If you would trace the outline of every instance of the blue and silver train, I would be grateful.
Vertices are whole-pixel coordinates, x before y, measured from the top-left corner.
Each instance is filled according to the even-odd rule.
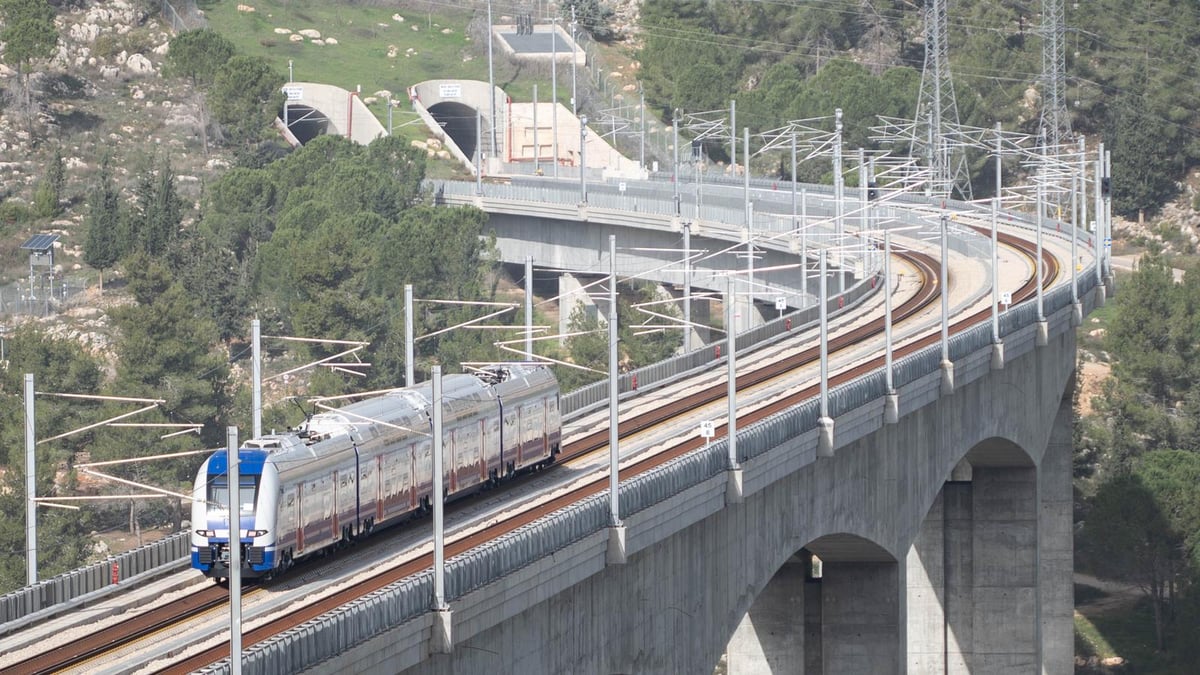
[[[239,450],[239,538],[243,576],[268,577],[285,570],[302,557],[347,543],[376,529],[432,508],[432,390],[429,382],[414,387],[396,389],[333,411],[313,415],[303,427],[246,441]],[[443,377],[443,418],[444,490],[447,498],[481,489],[526,470],[550,465],[561,449],[560,389],[548,367],[526,364],[508,364],[470,373]],[[192,567],[217,580],[229,578],[230,540],[228,454],[223,449],[212,454],[199,469],[193,488],[191,550]]]

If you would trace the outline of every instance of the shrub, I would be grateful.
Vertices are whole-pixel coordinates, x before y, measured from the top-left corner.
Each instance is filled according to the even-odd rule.
[[[0,204],[0,224],[7,226],[12,225],[22,225],[31,220],[33,215],[30,209],[20,202],[13,200],[9,200]]]

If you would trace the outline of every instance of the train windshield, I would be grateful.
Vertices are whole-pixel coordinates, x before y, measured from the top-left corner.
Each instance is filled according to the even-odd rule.
[[[258,485],[258,475],[243,475],[238,477],[240,485],[239,496],[239,512],[244,513],[253,512],[256,500]],[[229,502],[228,475],[218,475],[211,478],[208,494],[208,501],[212,504],[226,507]]]

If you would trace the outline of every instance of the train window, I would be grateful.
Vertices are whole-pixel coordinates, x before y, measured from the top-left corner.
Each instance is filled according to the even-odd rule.
[[[239,510],[243,513],[253,512],[256,501],[258,486],[258,475],[248,475],[239,477]],[[229,503],[228,479],[227,475],[220,475],[212,478],[209,488],[208,500],[212,503],[224,506]]]

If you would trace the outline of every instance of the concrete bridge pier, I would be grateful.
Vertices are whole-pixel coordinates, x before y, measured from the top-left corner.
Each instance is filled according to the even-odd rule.
[[[696,300],[696,294],[704,291],[693,286],[692,291],[693,297],[691,301],[691,321],[695,324],[711,325],[712,312],[711,303],[708,299]],[[690,331],[692,349],[697,349],[713,340],[712,330],[704,327],[694,326],[683,330]],[[682,320],[684,313],[684,304],[683,285],[665,284],[660,287],[663,291],[676,300],[675,308],[677,316]],[[680,352],[687,344],[686,338]]]
[[[901,673],[905,601],[902,594],[904,568],[884,551],[860,539],[849,544],[840,538],[815,541],[812,545],[826,555],[815,560],[813,553],[805,548],[790,558],[761,592],[731,638],[726,655],[726,672],[730,675],[763,674],[816,674]]]
[[[591,295],[596,289],[583,289],[584,285],[589,282],[580,280],[576,275],[569,273],[562,273],[559,278],[559,335],[570,333],[570,323],[572,315],[577,307],[582,307],[589,317],[598,317],[603,325],[607,325],[607,313],[602,312]]]
[[[821,671],[813,671],[826,675],[852,675],[862,673],[902,673],[903,614],[900,590],[902,586],[903,566],[894,561],[823,561],[820,588],[821,631],[820,652]]]
[[[1071,423],[1071,385],[1067,385],[1038,466],[1019,446],[993,438],[974,447],[949,475],[921,523],[902,563],[892,562],[884,550],[862,540],[840,536],[819,538],[787,561],[761,591],[732,636],[726,655],[726,671],[731,675],[877,673],[1009,674],[1068,673],[1072,662]],[[817,573],[812,574],[810,549],[818,554]]]
[[[1035,467],[982,467],[974,469],[971,492],[973,518],[972,549],[973,654],[972,673],[1038,673],[1041,665],[1041,631],[1038,568],[1038,481]]]

